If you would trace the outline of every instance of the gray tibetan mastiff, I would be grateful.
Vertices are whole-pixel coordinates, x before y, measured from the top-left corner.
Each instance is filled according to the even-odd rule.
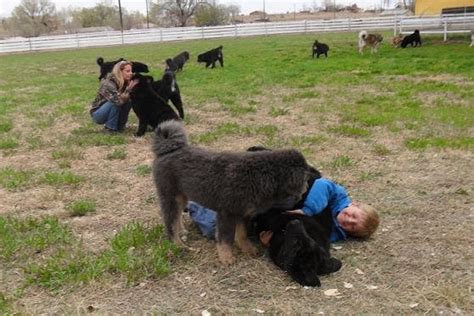
[[[188,144],[187,135],[182,122],[172,120],[160,124],[156,129],[153,149],[155,156],[153,167],[154,180],[160,201],[162,214],[168,238],[179,245],[183,245],[179,235],[182,226],[181,215],[189,199],[217,211],[217,231],[216,235],[218,257],[222,264],[230,266],[235,260],[231,251],[234,240],[243,253],[254,255],[258,252],[247,238],[246,223],[253,215],[269,209],[274,205],[290,200],[298,201],[306,190],[309,173],[309,166],[301,153],[295,150],[285,150],[246,152],[213,152]]]

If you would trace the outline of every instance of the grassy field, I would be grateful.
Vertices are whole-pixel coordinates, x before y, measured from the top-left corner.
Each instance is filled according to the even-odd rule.
[[[212,314],[289,314],[474,313],[472,286],[474,261],[472,252],[474,165],[474,49],[468,47],[468,38],[459,37],[444,44],[439,37],[426,38],[422,48],[395,49],[388,44],[390,33],[377,55],[357,54],[357,33],[319,34],[316,39],[330,45],[329,58],[311,59],[311,47],[315,34],[196,41],[6,55],[0,57],[0,188],[0,314],[80,314],[89,312],[126,314],[169,313],[201,314],[205,309]],[[162,74],[165,59],[187,49],[192,57],[178,78],[184,104],[186,128],[193,143],[214,150],[242,150],[258,144],[274,148],[297,148],[326,176],[347,186],[353,198],[371,203],[381,214],[381,226],[373,238],[365,242],[351,241],[336,245],[332,254],[344,262],[341,271],[321,279],[322,288],[301,288],[269,261],[262,248],[257,259],[237,254],[237,264],[225,269],[218,262],[214,243],[204,239],[186,216],[185,223],[189,230],[187,244],[199,250],[194,252],[178,249],[164,239],[157,200],[151,177],[151,133],[136,139],[137,120],[132,111],[125,134],[109,135],[91,121],[88,110],[98,88],[99,69],[94,60],[101,55],[106,61],[122,57],[147,63],[156,79]],[[225,68],[207,69],[196,63],[197,54],[220,45],[224,46]],[[337,295],[327,295],[331,289],[337,289]]]

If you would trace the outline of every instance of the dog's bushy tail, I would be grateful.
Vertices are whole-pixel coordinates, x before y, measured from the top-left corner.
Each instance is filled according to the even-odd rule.
[[[359,39],[364,39],[366,38],[368,34],[367,31],[363,30],[364,31],[360,31],[359,34]]]
[[[188,144],[187,135],[184,127],[182,122],[175,120],[169,120],[162,123],[156,128],[154,142],[153,147],[153,151],[157,157],[159,157],[175,151],[180,149]]]
[[[102,57],[98,57],[96,61],[99,66],[100,66],[104,63],[104,59]]]

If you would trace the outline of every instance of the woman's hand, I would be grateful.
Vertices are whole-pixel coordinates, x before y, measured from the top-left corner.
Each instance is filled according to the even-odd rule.
[[[133,79],[135,80],[131,80],[128,85],[127,88],[127,89],[132,90],[135,85],[138,84],[138,79]]]

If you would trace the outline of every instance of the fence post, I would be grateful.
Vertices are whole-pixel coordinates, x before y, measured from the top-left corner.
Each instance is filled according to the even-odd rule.
[[[447,22],[445,18],[444,20],[444,42],[448,41],[447,40]]]
[[[75,34],[77,46],[79,49],[80,46],[79,39],[77,31],[76,32]]]
[[[397,34],[397,16],[395,16],[394,23],[394,36],[398,35]]]
[[[206,38],[204,36],[204,27],[201,27],[201,28],[202,39]]]
[[[351,21],[351,17],[350,19],[349,17],[348,22],[349,31],[352,31]]]
[[[304,20],[304,34],[308,33],[307,32],[307,20]]]
[[[32,47],[31,38],[28,38],[29,46],[29,50],[32,51],[33,50]]]
[[[238,37],[238,29],[237,24],[234,24],[234,31],[235,37]]]

